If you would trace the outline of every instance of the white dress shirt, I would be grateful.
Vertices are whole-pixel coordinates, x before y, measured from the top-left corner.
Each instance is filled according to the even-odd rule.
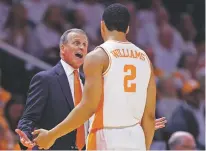
[[[73,99],[74,102],[74,72],[73,74],[74,68],[72,67],[64,61],[61,59],[61,61],[60,61],[66,74],[68,80],[72,95]],[[84,125],[85,131],[85,140],[86,140],[88,133],[89,123],[87,122],[86,121]],[[80,80],[81,85],[82,91],[83,89],[83,85],[81,79]]]

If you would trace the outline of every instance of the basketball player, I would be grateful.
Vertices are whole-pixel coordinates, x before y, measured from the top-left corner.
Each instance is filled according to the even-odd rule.
[[[105,42],[86,56],[84,64],[85,82],[82,100],[80,104],[69,114],[65,120],[49,131],[40,129],[33,132],[34,135],[39,134],[33,141],[41,148],[48,149],[55,141],[55,140],[77,128],[90,118],[94,114],[91,125],[89,135],[87,139],[87,150],[108,150],[113,149],[117,150],[121,149],[130,150],[128,149],[141,150],[150,149],[155,129],[155,116],[156,94],[156,88],[154,76],[150,62],[145,52],[137,47],[126,39],[126,35],[129,31],[129,27],[130,15],[126,7],[120,4],[113,4],[105,9],[101,23],[101,33]]]

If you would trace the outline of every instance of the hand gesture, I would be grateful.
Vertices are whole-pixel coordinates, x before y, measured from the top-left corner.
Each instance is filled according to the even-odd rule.
[[[35,143],[30,140],[24,132],[19,129],[16,129],[15,132],[19,135],[20,139],[20,141],[25,147],[32,148],[35,146]]]
[[[31,133],[34,135],[39,135],[33,140],[39,147],[39,149],[48,149],[54,144],[55,140],[50,134],[48,130],[42,129],[37,129],[39,130],[35,130],[35,131]]]
[[[162,117],[155,120],[155,130],[157,130],[165,127],[165,125],[167,122],[167,121],[165,117]]]

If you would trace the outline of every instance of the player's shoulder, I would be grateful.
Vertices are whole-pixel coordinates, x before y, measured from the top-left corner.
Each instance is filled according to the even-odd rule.
[[[87,54],[85,60],[89,60],[93,62],[100,62],[104,60],[105,56],[105,52],[103,48],[100,46],[102,45],[98,46],[92,51]]]
[[[104,42],[95,48],[94,50],[98,48],[101,48],[103,51],[105,47],[110,46],[113,44],[109,41],[106,41]]]
[[[101,47],[96,47],[95,49],[87,54],[85,58],[84,63],[83,70],[84,68],[84,73],[87,73],[91,71],[92,73],[95,69],[97,71],[101,69],[103,69],[103,67],[105,62],[105,58],[104,49],[103,51]]]
[[[151,64],[151,62],[146,52],[145,51],[134,44],[133,44],[136,48],[137,51],[143,54],[149,64]]]
[[[88,53],[87,56],[92,57],[100,57],[104,54],[103,51],[104,53],[104,48],[102,46],[102,44],[94,48],[94,50]]]

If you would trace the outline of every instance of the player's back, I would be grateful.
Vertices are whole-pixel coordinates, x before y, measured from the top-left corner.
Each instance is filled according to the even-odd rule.
[[[144,51],[143,51],[130,42],[121,42],[109,40],[104,43],[100,46],[107,54],[109,58],[109,66],[103,75],[104,81],[104,88],[103,97],[100,104],[99,108],[95,115],[94,124],[92,127],[97,129],[104,128],[110,128],[125,127],[134,125],[141,121],[143,115],[146,102],[147,93],[147,89],[150,77],[151,72],[150,63],[148,58]]]

